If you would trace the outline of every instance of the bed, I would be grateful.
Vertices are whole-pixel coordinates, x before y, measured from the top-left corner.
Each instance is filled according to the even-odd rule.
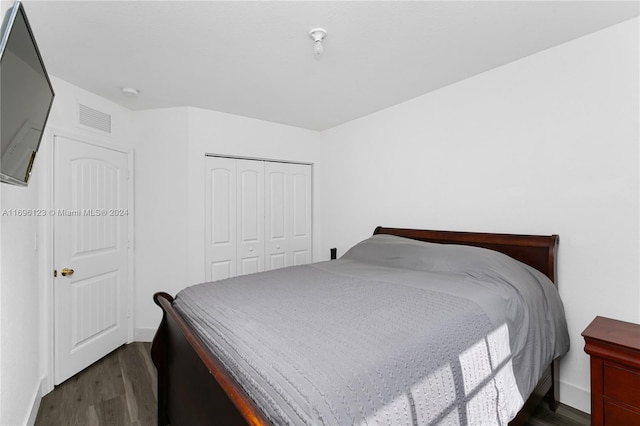
[[[555,411],[558,401],[558,359],[570,346],[562,305],[555,289],[558,237],[421,230],[377,227],[372,237],[353,247],[341,259],[188,287],[175,297],[159,291],[153,299],[163,309],[163,317],[152,345],[152,358],[158,372],[158,425],[251,424],[523,424],[544,397]],[[513,300],[530,297],[528,293],[543,293],[542,304],[522,310]],[[524,315],[526,324],[512,322]],[[532,319],[541,316],[539,325]]]

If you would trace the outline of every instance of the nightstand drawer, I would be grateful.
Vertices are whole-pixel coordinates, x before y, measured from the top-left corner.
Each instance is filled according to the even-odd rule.
[[[604,385],[604,395],[635,407],[640,407],[640,373],[622,368],[622,367],[605,363],[603,367]]]
[[[615,425],[640,425],[640,412],[608,402],[604,403],[604,424]]]

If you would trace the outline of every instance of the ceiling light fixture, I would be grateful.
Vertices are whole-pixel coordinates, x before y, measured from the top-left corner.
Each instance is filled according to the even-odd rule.
[[[137,97],[139,93],[139,90],[129,87],[125,87],[121,89],[122,94],[127,97]]]
[[[314,40],[314,45],[313,49],[316,57],[320,57],[322,54],[324,49],[323,48],[322,41],[327,35],[327,31],[321,28],[314,28],[309,33],[310,38]]]

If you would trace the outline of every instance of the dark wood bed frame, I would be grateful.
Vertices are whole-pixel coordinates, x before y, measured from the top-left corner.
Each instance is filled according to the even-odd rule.
[[[158,425],[231,425],[235,424],[266,425],[271,424],[238,383],[234,380],[189,327],[172,305],[173,297],[167,293],[159,292],[154,295],[154,302],[163,309],[163,318],[152,343],[151,354],[158,373]],[[544,236],[438,231],[377,227],[373,234],[390,234],[425,241],[452,244],[470,245],[492,249],[508,255],[541,271],[556,284],[556,260],[558,235]],[[555,360],[548,368],[524,406],[510,425],[522,425],[546,395],[552,410],[557,409],[559,382],[559,361]]]

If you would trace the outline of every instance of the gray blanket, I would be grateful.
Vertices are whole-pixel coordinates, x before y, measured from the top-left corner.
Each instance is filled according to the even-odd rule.
[[[542,273],[497,252],[472,247],[430,244],[379,234],[355,246],[339,260],[277,270],[192,286],[178,293],[174,305],[274,424],[346,425],[355,424],[411,425],[416,424],[505,424],[513,418],[551,360],[568,351],[569,341],[562,305],[555,287]]]

